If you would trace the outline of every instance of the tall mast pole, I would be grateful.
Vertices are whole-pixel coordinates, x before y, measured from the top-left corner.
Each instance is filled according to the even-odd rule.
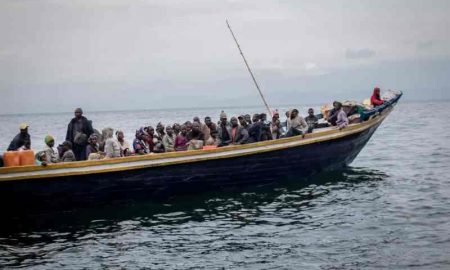
[[[238,48],[246,66],[252,78],[254,83],[265,106],[269,114],[268,113],[268,117],[271,117],[271,111],[269,106],[265,99],[264,95],[263,95],[257,82],[249,66],[237,40],[233,32],[229,23],[228,24],[228,20],[226,20],[227,25],[236,44]]]

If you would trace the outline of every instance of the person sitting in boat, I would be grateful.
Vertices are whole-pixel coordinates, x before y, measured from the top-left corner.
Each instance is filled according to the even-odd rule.
[[[187,142],[188,143],[186,126],[184,125],[182,125],[180,129],[180,133],[176,136],[174,146],[175,151],[186,151],[188,148]]]
[[[249,125],[245,119],[245,116],[243,115],[239,115],[241,116],[238,116],[239,125],[243,127],[248,131],[248,127]]]
[[[279,114],[278,110],[276,110],[272,112],[272,120],[270,123],[270,127],[272,138],[273,139],[277,139],[281,137],[282,130],[281,123],[279,119]]]
[[[148,143],[145,143],[144,140],[146,138],[145,135],[146,133],[142,127],[141,129],[137,130],[136,131],[135,140],[134,138],[133,144],[133,148],[135,152],[136,155],[142,155],[147,154],[150,152],[148,147]]]
[[[157,136],[153,138],[153,145],[154,143],[153,151],[151,152],[156,153],[163,153],[165,152],[165,148],[163,143],[162,140],[159,139],[159,136]],[[146,137],[149,135],[145,134],[144,137]]]
[[[211,117],[207,116],[206,118],[205,116],[205,123],[208,128],[209,128],[210,132],[210,133],[214,131],[217,131],[217,126],[216,124],[212,122]]]
[[[334,101],[333,104],[333,108],[329,111],[327,120],[330,125],[332,126],[336,126],[337,117],[338,113],[337,104],[339,103],[338,101]]]
[[[192,123],[192,129],[187,136],[189,141],[188,140],[187,146],[188,144],[188,150],[197,150],[202,149],[202,148],[204,144],[204,138],[202,133],[200,129],[200,125],[196,122],[194,123]]]
[[[308,128],[307,133],[312,133],[313,129],[317,128],[318,126],[318,122],[319,120],[314,113],[314,109],[313,108],[309,108],[308,111],[308,115],[309,116],[305,117],[306,124],[307,122]]]
[[[114,130],[111,128],[106,128],[105,131],[106,129],[105,136],[106,134],[105,147],[105,158],[114,158],[121,157],[120,146],[117,140],[113,137],[114,135]]]
[[[156,127],[156,132],[154,137],[157,137],[158,140],[162,142],[162,138],[164,137],[165,133],[165,126],[160,122],[159,122]]]
[[[263,141],[272,140],[272,136],[270,128],[270,122],[267,121],[267,114],[263,113],[260,114],[261,129],[261,133],[259,141]]]
[[[204,139],[204,144],[209,139],[210,135],[210,130],[208,126],[200,121],[199,117],[194,117],[193,119],[193,123],[198,123],[200,126],[200,131],[202,132]]]
[[[165,149],[165,152],[171,152],[175,151],[174,146],[175,136],[172,128],[169,124],[166,128],[166,133],[163,138],[162,141],[163,144]]]
[[[190,139],[189,137],[192,130],[192,123],[190,121],[186,121],[183,125],[185,125],[187,134],[187,136],[188,142]]]
[[[287,130],[287,119],[288,121],[290,111],[286,111],[285,114],[285,121],[282,121],[280,124],[281,128],[280,132],[281,132],[280,138],[281,136],[281,138],[286,136]]]
[[[206,145],[211,146],[217,146],[219,142],[218,139],[218,134],[217,130],[213,130],[210,135],[211,135],[209,139],[206,141]]]
[[[155,131],[153,127],[151,126],[147,126],[149,127],[144,128],[144,130],[147,134],[145,143],[146,142],[148,144],[149,152],[150,153],[154,151],[154,141],[153,143],[155,136]]]
[[[190,133],[189,131],[188,137],[187,135],[189,142],[188,140],[187,146],[188,144],[188,150],[195,150],[202,149],[202,148],[204,144],[204,136],[201,130],[200,124],[198,122],[194,122],[193,124],[192,122],[192,129]]]
[[[235,117],[233,117],[230,119],[231,127],[231,144],[243,144],[247,143],[248,137],[249,137],[248,132],[243,126],[239,126],[238,121],[239,120]]]
[[[245,116],[244,114],[244,118],[247,123],[247,129],[248,131],[248,127],[252,124],[252,118],[250,114],[246,114]]]
[[[44,137],[44,141],[45,145],[43,150],[41,151],[46,153],[46,163],[57,163],[59,162],[59,158],[57,153],[55,152],[53,148],[55,143],[54,139],[51,135],[47,135]]]
[[[35,164],[39,166],[47,166],[48,163],[47,162],[46,152],[45,151],[41,151],[37,153],[36,152],[35,159]]]
[[[287,130],[286,137],[296,136],[299,135],[303,135],[307,132],[308,126],[306,122],[303,117],[300,116],[298,110],[294,109],[290,111],[289,116],[287,120]]]
[[[252,123],[248,129],[249,136],[248,143],[251,143],[260,141],[261,136],[262,122],[261,123],[259,114],[254,114],[252,118]]]
[[[229,145],[232,141],[231,131],[231,127],[228,125],[227,116],[225,112],[223,110],[220,114],[220,124],[218,128],[218,138],[219,142],[218,147],[221,147]]]
[[[381,99],[380,94],[380,89],[379,87],[375,87],[373,91],[373,93],[371,97],[371,105],[375,107],[378,106],[382,105],[384,102],[385,101]]]
[[[179,134],[181,129],[181,125],[177,123],[174,123],[172,126],[173,132],[175,136],[175,137]]]
[[[26,146],[29,144],[31,145],[31,141],[30,136],[28,132],[28,125],[24,123],[21,123],[19,127],[20,132],[16,135],[10,143],[8,149],[7,147],[7,151],[17,151],[20,149],[29,150],[27,149],[31,149]]]
[[[83,112],[81,108],[77,108],[74,112],[75,117],[72,119],[68,125],[66,137],[66,141],[70,141],[73,146],[73,151],[75,155],[77,160],[85,160],[86,156],[85,149],[86,151],[87,140],[94,131],[92,126],[86,117],[83,116]]]
[[[126,156],[130,156],[131,154],[131,149],[129,143],[125,140],[123,131],[119,130],[117,130],[116,133],[116,137],[119,144],[121,156],[123,157]]]
[[[90,135],[88,139],[88,144],[86,147],[86,159],[89,160],[97,160],[102,158],[102,156],[99,150],[98,137],[95,133],[94,133]]]
[[[76,158],[74,153],[72,149],[72,143],[69,141],[64,141],[60,146],[59,144],[60,156],[60,161],[63,162],[71,162],[76,161]]]
[[[342,107],[342,103],[338,102],[337,103],[337,117],[336,124],[339,129],[342,129],[348,126],[349,122],[348,117],[347,119],[347,115],[345,112]]]

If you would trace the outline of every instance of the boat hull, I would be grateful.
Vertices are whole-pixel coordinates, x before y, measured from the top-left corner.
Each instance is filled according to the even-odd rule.
[[[352,162],[382,122],[380,121],[367,128],[349,135],[327,140],[270,151],[217,159],[200,160],[186,163],[146,168],[90,174],[75,175],[1,182],[0,197],[2,212],[12,214],[27,213],[44,210],[62,210],[89,206],[116,201],[165,198],[170,195],[200,192],[211,190],[220,190],[225,188],[267,184],[289,178],[301,179],[315,173],[328,170],[335,170],[346,166]]]

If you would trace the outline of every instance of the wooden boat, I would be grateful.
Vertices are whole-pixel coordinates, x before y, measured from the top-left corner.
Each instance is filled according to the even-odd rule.
[[[338,169],[348,165],[353,161],[383,121],[390,113],[402,94],[401,93],[383,105],[364,113],[363,118],[368,119],[361,123],[349,125],[347,128],[340,130],[334,127],[319,129],[303,138],[299,136],[236,146],[231,146],[214,149],[144,155],[103,160],[53,164],[46,166],[29,166],[0,168],[0,203],[3,213],[8,212],[14,213],[36,209],[67,209],[120,200],[152,198],[165,194],[175,194],[196,192],[242,186],[265,184],[285,178],[307,176],[321,171]]]

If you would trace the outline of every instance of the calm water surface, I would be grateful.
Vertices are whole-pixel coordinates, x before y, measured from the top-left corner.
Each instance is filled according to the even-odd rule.
[[[175,197],[161,203],[143,202],[13,219],[3,219],[0,234],[0,266],[5,268],[56,269],[139,269],[360,269],[386,268],[391,269],[450,269],[450,139],[450,102],[424,103],[401,103],[379,129],[352,165],[344,171],[326,173],[306,179],[295,179],[270,186],[249,188],[241,190]],[[130,141],[136,127],[144,124],[155,124],[160,119],[180,122],[195,115],[218,114],[216,110],[192,110],[194,111],[101,113],[86,114],[97,127],[111,126],[124,129]],[[54,134],[58,141],[62,140],[70,114],[0,116],[0,129],[5,138],[11,138],[16,133],[18,122],[30,122],[34,149],[44,145],[40,141],[47,132]],[[229,115],[244,112],[238,109],[229,109]],[[1,141],[1,149],[7,148],[7,142]]]

